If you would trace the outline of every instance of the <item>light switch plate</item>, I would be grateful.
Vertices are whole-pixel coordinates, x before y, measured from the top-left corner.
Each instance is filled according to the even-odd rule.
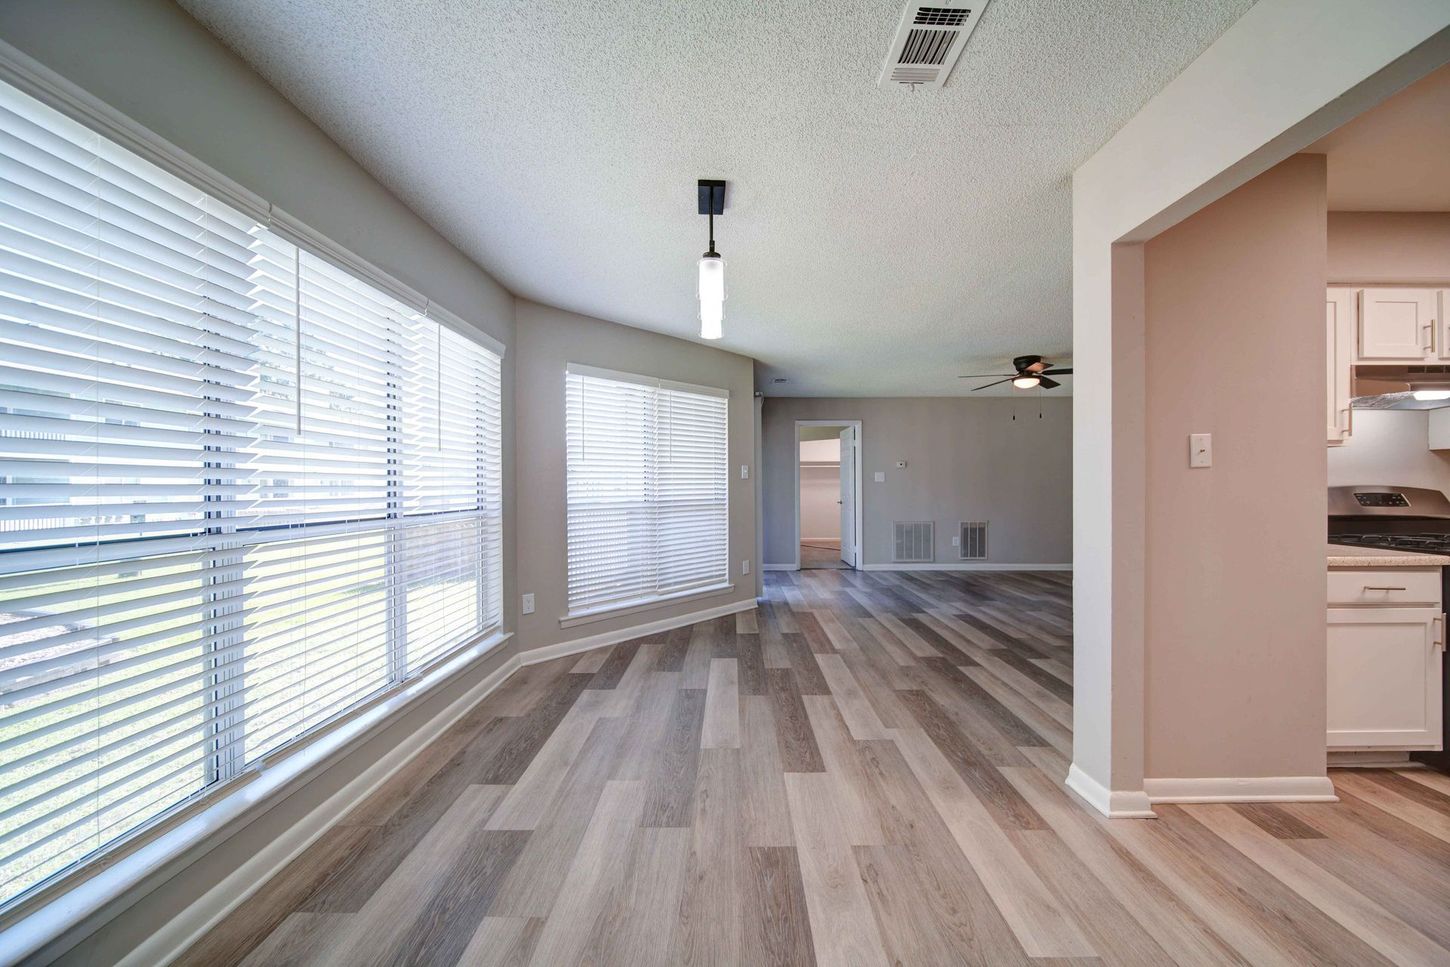
[[[751,562],[748,558],[741,561],[741,575],[747,575],[751,573]]]
[[[522,614],[526,615],[534,613],[535,609],[535,595],[531,593],[522,594],[522,604],[521,608]]]
[[[748,465],[741,465],[740,470],[740,477],[743,481],[749,479],[750,474]]]
[[[1198,433],[1189,435],[1189,468],[1208,468],[1212,466],[1212,438],[1210,433]]]
[[[874,482],[879,483],[885,482],[886,476],[884,471],[876,471],[873,476]]]

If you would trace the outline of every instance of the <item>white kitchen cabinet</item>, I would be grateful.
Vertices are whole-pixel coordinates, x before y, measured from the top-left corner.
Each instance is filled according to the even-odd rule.
[[[1352,374],[1355,347],[1356,311],[1356,290],[1351,288],[1328,288],[1326,304],[1327,389],[1327,441],[1329,445],[1342,445],[1352,433],[1352,415],[1350,406]]]
[[[1435,362],[1442,358],[1436,353],[1443,353],[1450,359],[1450,346],[1446,345],[1445,334],[1437,331],[1439,291],[1431,288],[1366,288],[1360,289],[1356,361],[1366,363],[1400,362],[1409,363]]]
[[[1442,653],[1444,646],[1444,616],[1438,607],[1340,607],[1327,609],[1327,741],[1329,750],[1438,750],[1442,743]],[[1391,584],[1392,572],[1385,572],[1386,583]]]

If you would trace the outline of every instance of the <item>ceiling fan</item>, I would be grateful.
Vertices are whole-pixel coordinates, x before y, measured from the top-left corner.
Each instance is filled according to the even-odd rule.
[[[993,382],[975,388],[971,391],[978,391],[1010,381],[1016,388],[1023,389],[1041,388],[1050,389],[1060,386],[1060,382],[1050,378],[1054,375],[1069,375],[1074,371],[1070,368],[1051,368],[1053,364],[1036,355],[1025,355],[1014,358],[1012,363],[1015,371],[1013,374],[976,374],[963,376],[959,378],[982,378],[1003,377]]]

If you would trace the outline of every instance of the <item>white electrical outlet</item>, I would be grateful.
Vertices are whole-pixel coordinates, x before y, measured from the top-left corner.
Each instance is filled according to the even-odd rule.
[[[521,608],[522,614],[527,615],[535,612],[535,595],[531,593],[522,594],[522,604]]]
[[[960,547],[960,535],[953,535],[951,539],[951,546],[956,547]]]
[[[876,471],[873,476],[874,482],[879,483],[885,482],[886,476],[885,472],[881,471]]]
[[[751,573],[751,562],[748,558],[741,561],[741,575],[747,575]]]

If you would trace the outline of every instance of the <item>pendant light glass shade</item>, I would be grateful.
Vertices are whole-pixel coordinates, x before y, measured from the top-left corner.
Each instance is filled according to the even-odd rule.
[[[723,303],[725,296],[723,258],[713,253],[701,258],[699,262],[699,279],[698,292],[700,303],[701,339],[721,339],[723,332]]]

